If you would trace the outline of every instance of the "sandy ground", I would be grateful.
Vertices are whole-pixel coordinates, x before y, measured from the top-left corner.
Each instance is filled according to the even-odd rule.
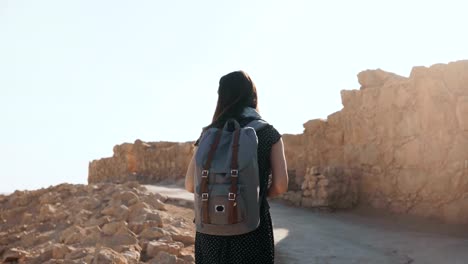
[[[354,210],[350,212],[341,212],[333,213],[317,212],[309,209],[292,207],[279,202],[270,202],[273,221],[276,249],[276,264],[293,264],[297,263],[312,264],[350,264],[359,263],[382,264],[406,263],[417,264],[468,264],[468,227],[451,226],[405,216],[397,216],[374,211]],[[163,193],[174,199],[189,201],[193,200],[193,195],[179,188],[172,186],[146,186],[150,191]]]

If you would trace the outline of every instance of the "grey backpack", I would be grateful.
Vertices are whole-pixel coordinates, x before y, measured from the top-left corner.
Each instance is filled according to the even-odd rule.
[[[197,231],[205,234],[229,236],[243,234],[255,230],[260,222],[260,207],[262,200],[260,196],[259,175],[257,156],[257,150],[258,140],[256,131],[268,124],[262,120],[254,120],[242,128],[236,120],[230,118],[222,129],[210,128],[204,132],[199,142],[198,149],[195,155],[195,165],[196,169],[194,182],[195,190],[195,222]],[[229,123],[235,129],[229,129]]]

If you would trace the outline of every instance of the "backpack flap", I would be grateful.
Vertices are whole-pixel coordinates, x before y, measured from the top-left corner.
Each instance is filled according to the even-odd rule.
[[[223,130],[220,141],[211,164],[210,173],[224,173],[229,174],[231,169],[232,152],[232,148],[234,132]],[[240,170],[249,164],[256,153],[257,150],[258,140],[254,129],[250,127],[240,129],[238,160],[238,169]],[[217,128],[211,128],[205,132],[200,141],[197,152],[195,156],[196,168],[203,168],[208,156],[208,153],[214,140],[215,135],[218,130]]]
[[[229,192],[229,188],[230,186],[229,184],[225,184],[221,185],[220,184],[216,185],[209,185],[209,187],[208,187],[210,195],[215,196],[220,195],[224,195]],[[195,191],[195,193],[201,193],[200,189],[201,187],[201,186],[196,186]],[[241,190],[244,187],[241,185],[238,186],[237,194],[240,194]]]

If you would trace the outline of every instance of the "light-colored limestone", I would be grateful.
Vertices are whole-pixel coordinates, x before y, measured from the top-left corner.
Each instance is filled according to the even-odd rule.
[[[385,209],[397,213],[404,213],[440,219],[452,223],[468,223],[468,205],[465,201],[468,190],[467,178],[468,174],[468,61],[458,61],[446,65],[439,64],[428,67],[415,67],[412,71],[410,77],[406,78],[379,70],[369,70],[358,74],[361,90],[341,91],[343,109],[329,116],[327,120],[313,120],[304,124],[305,130],[303,134],[284,138],[289,169],[294,172],[297,179],[311,174],[305,170],[312,167],[340,167],[357,182],[358,199],[361,204]],[[290,194],[302,190],[304,199],[301,203],[311,207],[318,203],[311,198],[311,191],[315,183],[304,179],[298,189],[293,187],[285,198],[291,198]],[[341,189],[347,184],[329,182],[327,187],[334,185]],[[296,142],[303,142],[301,147]],[[296,173],[304,171],[302,175]],[[296,194],[295,200],[299,200]]]
[[[109,182],[122,183],[131,180],[136,180],[141,183],[150,184],[162,181],[175,183],[184,177],[190,158],[190,154],[193,150],[193,143],[189,142],[185,143],[159,142],[144,142],[140,140],[136,140],[133,144],[127,143],[120,145],[116,145],[113,150],[115,154],[110,158],[104,158],[90,162],[89,164],[88,183]]]
[[[64,184],[35,191],[22,192],[18,191],[10,195],[2,196],[0,202],[0,262],[13,263],[145,263],[153,258],[166,261],[175,258],[176,263],[194,263],[177,257],[182,251],[186,255],[193,255],[193,246],[182,243],[193,233],[193,226],[182,217],[176,227],[172,228],[173,217],[164,204],[155,197],[163,197],[144,192],[144,188],[135,182],[123,184],[99,183],[91,186]],[[166,246],[153,247],[157,239]],[[155,198],[156,202],[144,202]],[[150,242],[149,251],[145,250]]]

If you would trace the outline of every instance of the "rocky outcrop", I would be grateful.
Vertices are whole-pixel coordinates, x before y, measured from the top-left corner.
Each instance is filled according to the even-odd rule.
[[[358,75],[362,90],[341,91],[343,109],[331,115],[325,120],[313,120],[304,124],[305,130],[303,134],[294,136],[292,144],[285,138],[286,149],[300,141],[305,147],[295,147],[294,151],[286,152],[289,163],[296,172],[296,181],[304,181],[305,172],[308,168],[317,167],[339,166],[344,169],[345,174],[359,175],[359,203],[399,213],[405,213],[443,220],[454,223],[468,223],[468,61],[459,61],[447,65],[439,64],[429,67],[415,67],[408,79],[381,71],[366,71]]]
[[[193,149],[193,142],[182,143],[172,142],[144,142],[140,140],[136,140],[134,144],[128,143],[114,146],[112,157],[95,160],[89,163],[88,178],[88,183],[108,182],[119,183],[135,180],[141,183],[150,184],[164,181],[174,183],[184,178],[190,159],[190,155]]]
[[[163,202],[168,198],[161,195],[148,192],[136,182],[129,182],[122,185],[107,183],[84,185],[64,184],[34,191],[16,191],[9,196],[0,195],[0,262],[5,263],[177,263],[194,263],[193,252],[194,234],[193,225],[174,211],[167,210],[167,205]]]
[[[408,79],[382,85],[379,89],[356,92],[352,91],[342,91],[343,109],[343,120],[346,145],[344,149],[346,167],[359,169],[361,173],[361,200],[379,208],[386,208],[394,212],[408,213],[443,219],[452,222],[468,223],[468,130],[464,127],[468,119],[468,112],[464,111],[468,96],[468,60],[444,65],[435,65],[429,68],[417,67],[413,69]]]

